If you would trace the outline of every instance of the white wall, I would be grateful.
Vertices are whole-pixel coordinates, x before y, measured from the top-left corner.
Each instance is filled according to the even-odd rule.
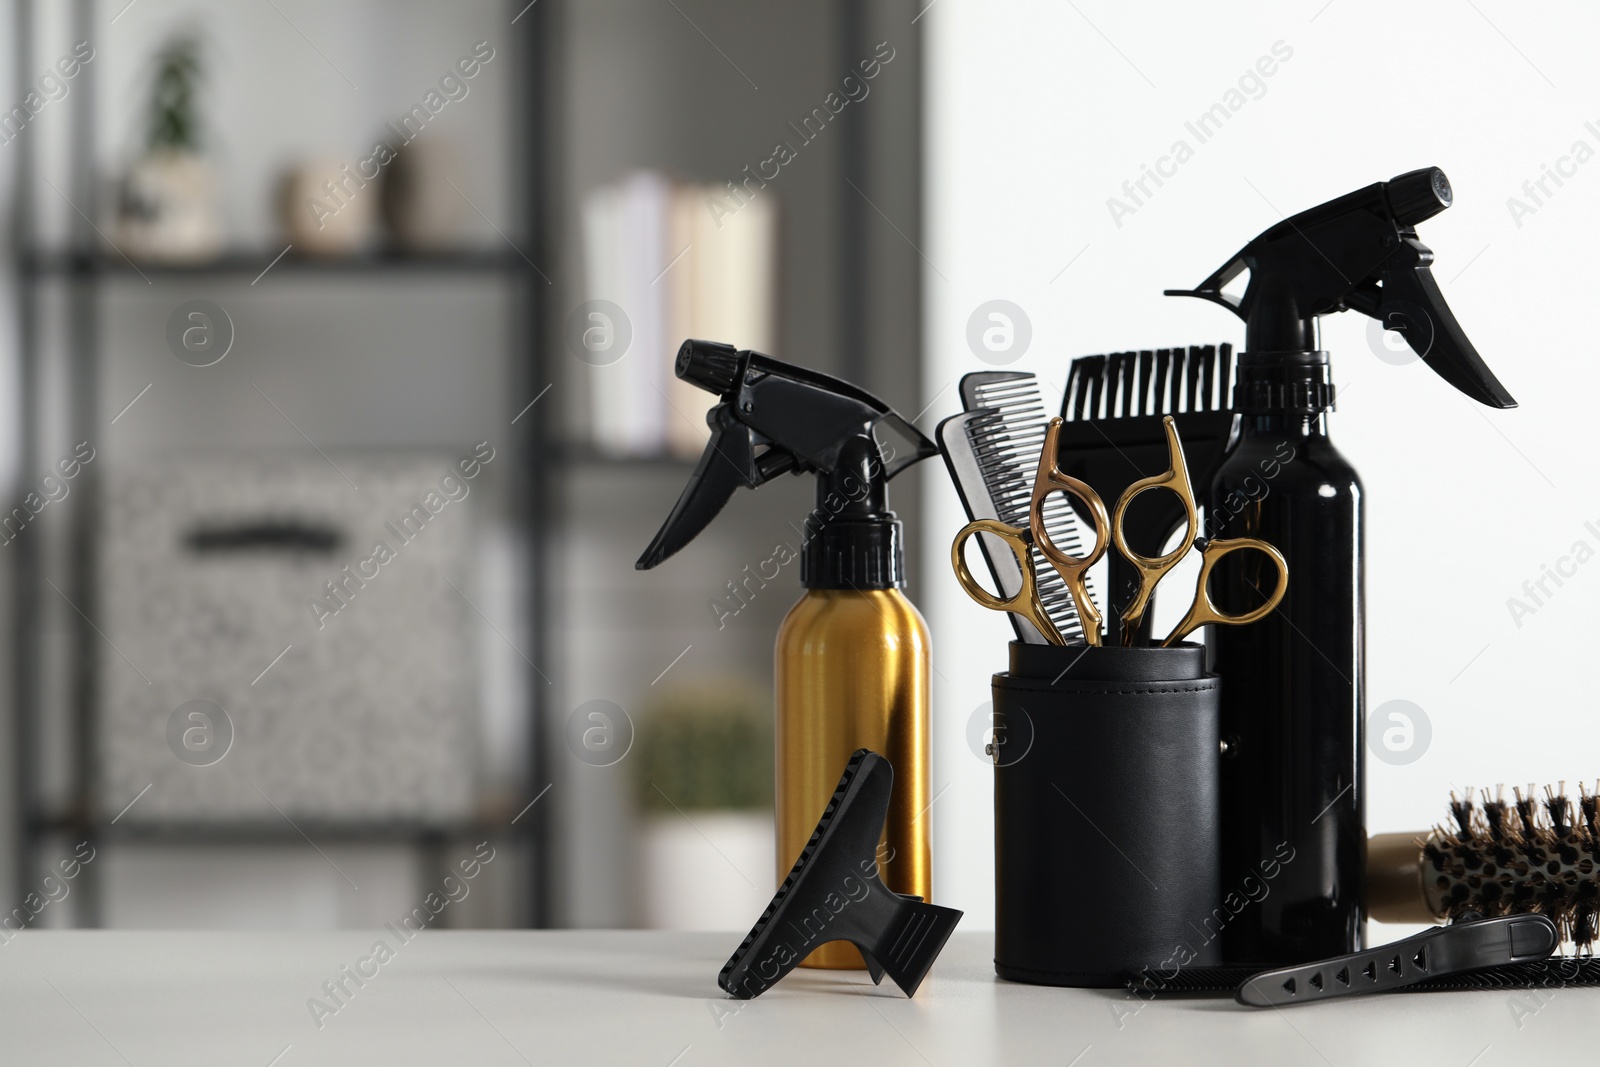
[[[1420,830],[1442,818],[1451,789],[1600,777],[1600,725],[1586,678],[1600,593],[1600,562],[1588,562],[1519,627],[1506,601],[1581,540],[1600,550],[1600,507],[1587,437],[1600,378],[1590,317],[1595,281],[1591,242],[1600,218],[1600,156],[1583,165],[1518,225],[1506,203],[1581,140],[1600,152],[1600,76],[1591,57],[1600,11],[1577,3],[1412,5],[1346,0],[1207,5],[941,0],[927,12],[926,400],[968,371],[984,369],[964,342],[966,319],[980,302],[1003,297],[1032,318],[1033,344],[1016,368],[1038,372],[1058,399],[1070,358],[1113,349],[1242,340],[1242,324],[1211,304],[1161,297],[1163,287],[1192,287],[1281,215],[1419,166],[1441,165],[1454,183],[1456,205],[1420,229],[1437,256],[1435,272],[1463,327],[1522,407],[1495,413],[1468,402],[1420,363],[1399,367],[1376,357],[1364,318],[1352,312],[1326,320],[1322,346],[1332,352],[1340,399],[1331,432],[1363,475],[1368,493],[1368,707],[1403,698],[1421,706],[1433,724],[1431,749],[1409,767],[1369,760],[1369,830]],[[968,602],[951,577],[935,575],[920,599],[934,632],[936,667],[935,789],[950,785],[935,809],[937,899],[968,910],[968,926],[993,923],[991,769],[969,751],[963,731],[1005,657],[1006,621]],[[1199,145],[1183,126],[1215,103],[1280,40],[1293,53],[1211,140]],[[1106,201],[1183,137],[1196,151],[1136,212],[1115,225]],[[926,465],[930,512],[919,545],[927,560],[943,559],[962,515],[942,467]],[[923,419],[925,429],[960,407],[952,388]]]

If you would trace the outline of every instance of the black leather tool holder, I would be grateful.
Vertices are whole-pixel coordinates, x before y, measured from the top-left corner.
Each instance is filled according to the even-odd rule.
[[[1215,929],[1225,921],[1218,864],[1220,728],[1220,679],[1206,674],[1203,647],[1188,642],[1169,649],[1011,643],[1009,671],[993,676],[997,903],[995,964],[997,973],[1007,980],[1062,986],[1163,988],[1176,974],[1212,967],[1221,961]]]

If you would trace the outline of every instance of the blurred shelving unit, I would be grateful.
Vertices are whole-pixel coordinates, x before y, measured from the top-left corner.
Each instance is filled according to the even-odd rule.
[[[723,624],[707,606],[747,565],[759,563],[813,505],[810,479],[787,479],[733,500],[716,524],[665,567],[639,574],[632,562],[679,495],[694,461],[676,454],[615,455],[596,448],[583,423],[595,375],[568,350],[564,321],[586,299],[580,214],[587,193],[641,168],[715,185],[741,179],[785,141],[799,150],[766,191],[779,203],[776,355],[854,380],[911,416],[927,405],[921,371],[921,3],[913,0],[794,0],[757,6],[733,0],[518,0],[437,7],[464,25],[488,9],[517,83],[502,140],[508,160],[495,184],[517,217],[514,249],[496,238],[457,254],[301,259],[261,228],[203,266],[130,263],[105,247],[88,218],[58,203],[100,204],[106,150],[92,101],[105,100],[92,65],[59,105],[73,116],[59,147],[70,183],[53,191],[30,179],[18,197],[14,263],[22,294],[23,476],[54,459],[67,427],[104,423],[151,379],[106,356],[108,334],[154,336],[179,297],[250,292],[254,329],[273,330],[294,373],[315,375],[317,354],[367,345],[368,378],[314,378],[330,397],[384,378],[412,331],[444,344],[443,308],[497,322],[493,359],[464,344],[456,354],[512,425],[516,469],[501,488],[518,548],[518,667],[532,704],[518,785],[465,825],[306,820],[299,831],[272,820],[136,825],[100,818],[91,745],[97,702],[92,664],[113,656],[94,627],[94,543],[101,469],[87,467],[73,503],[15,546],[16,766],[27,833],[18,874],[23,893],[38,876],[42,845],[80,834],[159,863],[197,845],[239,858],[307,854],[306,837],[331,848],[406,846],[424,883],[455,844],[524,811],[509,838],[529,848],[512,922],[564,926],[636,926],[643,916],[631,764],[591,767],[569,753],[569,717],[589,699],[610,699],[640,717],[665,687],[734,676],[769,694],[774,632],[799,590],[796,564]],[[367,33],[341,5],[285,0],[228,16],[251,20],[255,39],[278,33],[293,70],[234,54],[230,75],[264,98],[228,97],[254,121],[298,113],[279,95],[315,83],[331,98],[347,88],[283,23],[315,10],[319,25]],[[149,422],[226,424],[254,446],[269,435],[212,390],[182,405],[158,387],[133,411]],[[180,0],[146,0],[119,17],[120,0],[73,0],[74,27],[125,33],[136,20],[182,12]],[[38,3],[19,3],[20,85],[55,54],[36,44]],[[342,449],[382,448],[358,413],[334,411],[321,424]],[[74,895],[82,925],[116,918],[91,876]],[[895,483],[892,504],[914,529],[921,503],[915,478]],[[44,208],[65,219],[65,238],[49,245],[29,239]],[[843,83],[862,63],[890,54],[862,92]],[[453,380],[421,375],[440,403],[461,406]],[[39,170],[32,137],[16,145],[25,175]],[[913,597],[928,563],[909,558]],[[74,754],[58,771],[45,752]],[[434,9],[403,4],[406,21]]]
[[[469,34],[480,15],[501,51],[517,56],[496,70],[510,80],[498,103],[472,105],[505,113],[493,141],[506,173],[489,183],[505,191],[506,227],[461,250],[313,258],[289,254],[267,234],[199,263],[131,261],[115,250],[94,217],[105,202],[108,156],[102,125],[107,89],[95,83],[109,63],[107,39],[145,17],[178,25],[195,14],[185,6],[75,0],[69,10],[18,0],[15,29],[19,100],[66,40],[92,40],[99,62],[85,64],[49,117],[53,140],[30,128],[18,141],[12,264],[19,294],[20,464],[24,484],[51,465],[61,441],[100,440],[113,405],[106,384],[132,358],[161,345],[159,324],[181,297],[226,293],[226,302],[271,301],[253,320],[281,331],[312,323],[397,315],[490,317],[462,331],[465,346],[488,339],[464,368],[489,367],[488,379],[460,392],[485,398],[504,453],[490,501],[512,577],[500,618],[519,639],[507,653],[520,716],[504,782],[475,800],[467,817],[125,820],[99,788],[98,732],[102,729],[101,668],[118,655],[96,622],[104,608],[96,545],[105,518],[106,460],[84,466],[71,487],[72,500],[11,544],[14,765],[19,853],[7,899],[33,893],[64,842],[149,855],[144,868],[214,849],[226,864],[260,858],[268,867],[336,848],[401,850],[370,866],[398,884],[365,911],[300,907],[311,923],[355,915],[353,925],[369,925],[388,901],[403,913],[443,876],[462,850],[485,837],[513,854],[516,873],[478,923],[543,926],[551,922],[549,804],[530,803],[550,781],[542,723],[548,685],[534,664],[547,664],[550,419],[517,413],[549,380],[543,337],[549,284],[537,265],[546,247],[549,4],[485,2],[432,13]],[[329,423],[340,454],[449,447],[472,440],[459,427],[465,402],[453,396],[450,418],[408,439],[404,410],[388,418],[401,428],[374,433],[361,417]],[[84,865],[69,899],[73,925],[101,926],[121,914],[104,860]],[[318,354],[362,360],[386,370],[384,325],[354,326],[380,335],[367,352]],[[173,402],[166,423],[219,402],[216,390]],[[274,29],[287,35],[301,10],[273,7],[247,17],[285,20]],[[66,218],[51,236],[39,220],[47,208]],[[428,33],[408,26],[408,17],[392,20],[385,34]],[[214,4],[199,17],[244,17]],[[419,358],[392,371],[398,377],[429,361]],[[318,7],[334,26],[349,19]],[[335,397],[358,410],[364,397]]]

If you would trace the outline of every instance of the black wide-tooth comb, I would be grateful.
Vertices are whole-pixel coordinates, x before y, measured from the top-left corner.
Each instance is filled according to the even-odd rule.
[[[1116,501],[1132,482],[1164,472],[1169,461],[1162,416],[1173,415],[1197,495],[1204,495],[1225,452],[1234,424],[1231,396],[1234,369],[1232,345],[1224,344],[1083,356],[1072,362],[1061,410],[1063,420],[1057,462],[1062,471],[1091,485],[1104,501]],[[1123,528],[1129,544],[1142,553],[1157,554],[1186,519],[1179,503],[1171,493],[1148,493],[1124,519]],[[1110,612],[1117,618],[1138,587],[1138,572],[1118,552],[1107,553]],[[1155,613],[1146,610],[1136,643],[1147,642]]]
[[[878,754],[862,748],[853,754],[811,837],[779,890],[718,976],[719,987],[737,999],[751,999],[766,991],[822,944],[847,939],[860,950],[875,984],[886,974],[909,996],[913,995],[964,913],[891,892],[878,878],[877,847],[888,812],[894,774],[888,761]]]

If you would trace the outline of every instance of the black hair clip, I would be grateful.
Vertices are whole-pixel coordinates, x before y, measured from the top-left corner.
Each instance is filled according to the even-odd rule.
[[[1558,946],[1557,929],[1548,917],[1538,914],[1519,914],[1467,919],[1364,952],[1259,973],[1245,980],[1235,992],[1238,1003],[1259,1007],[1277,1007],[1403,989],[1458,974],[1546,960]]]
[[[845,939],[860,949],[875,984],[887,974],[908,996],[912,996],[964,913],[890,891],[879,878],[876,851],[889,808],[893,774],[890,762],[878,754],[862,748],[853,754],[812,836],[773,899],[719,975],[718,986],[737,999],[751,999],[770,988],[823,943]]]

